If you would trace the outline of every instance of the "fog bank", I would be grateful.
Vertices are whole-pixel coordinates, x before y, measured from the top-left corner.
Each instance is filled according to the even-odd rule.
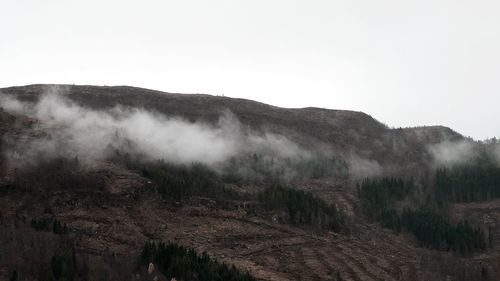
[[[39,125],[44,127],[45,136],[33,138],[22,144],[15,144],[9,156],[11,159],[24,160],[33,159],[41,155],[48,157],[60,156],[77,157],[89,163],[107,157],[110,150],[115,149],[136,153],[151,159],[162,159],[174,163],[187,163],[198,162],[210,165],[217,164],[244,153],[261,153],[285,158],[294,157],[307,157],[308,153],[285,137],[267,132],[256,132],[243,129],[236,117],[230,111],[222,112],[218,122],[211,124],[202,121],[192,122],[176,117],[170,117],[159,113],[136,108],[128,108],[120,106],[104,111],[90,109],[76,104],[57,88],[51,88],[34,103],[25,102],[8,96],[0,96],[0,106],[8,112],[25,115],[40,121]]]

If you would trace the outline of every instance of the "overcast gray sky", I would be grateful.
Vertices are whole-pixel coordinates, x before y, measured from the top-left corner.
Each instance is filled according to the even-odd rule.
[[[143,1],[1,0],[0,5],[0,87],[38,83],[57,83],[107,85],[131,85],[173,92],[219,94],[250,99],[285,107],[300,107],[311,106],[364,111],[391,127],[443,124],[477,140],[500,135],[500,121],[498,117],[500,102],[500,0],[414,0],[343,0],[315,1],[279,0]]]

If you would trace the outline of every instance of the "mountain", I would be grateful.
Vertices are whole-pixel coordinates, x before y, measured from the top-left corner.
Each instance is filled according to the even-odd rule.
[[[49,93],[55,93],[72,103],[63,110],[77,111],[81,119],[89,115],[110,118],[117,134],[136,131],[125,127],[135,109],[165,121],[174,118],[183,126],[195,125],[196,130],[219,130],[208,139],[219,138],[221,117],[229,114],[241,128],[241,138],[253,139],[222,160],[213,163],[198,158],[201,164],[155,159],[139,148],[142,142],[130,134],[114,139],[89,165],[74,146],[56,147],[61,143],[81,143],[67,134],[66,125],[42,118],[28,109],[17,110],[4,102],[0,117],[3,156],[0,184],[0,248],[5,255],[0,256],[0,280],[52,280],[69,276],[75,280],[151,280],[155,277],[165,281],[170,275],[152,255],[145,254],[148,241],[167,241],[193,249],[199,254],[207,252],[209,256],[262,280],[493,280],[497,279],[499,253],[495,242],[500,233],[493,219],[498,215],[496,198],[441,204],[433,191],[436,169],[434,148],[449,143],[477,148],[482,146],[447,127],[435,126],[408,128],[390,128],[362,112],[316,108],[281,108],[249,100],[197,94],[177,94],[124,86],[110,87],[63,85],[32,85],[0,89],[0,97],[9,97],[27,105],[35,105]],[[386,194],[382,213],[393,208],[398,212],[423,204],[439,206],[440,213],[453,222],[466,219],[491,239],[488,248],[473,248],[465,254],[446,247],[431,247],[406,225],[406,231],[394,231],[385,221],[365,213],[373,197],[363,197],[365,176],[376,181],[383,178],[412,179],[410,195],[404,194],[397,198]],[[277,144],[297,145],[299,153],[283,156],[272,146]],[[203,280],[199,269],[183,276],[187,280]],[[152,273],[148,273],[148,262],[140,263],[141,257],[151,259]],[[39,156],[48,151],[61,152],[55,157]],[[104,118],[93,123],[97,128],[110,120]],[[192,142],[185,142],[186,154]],[[202,150],[217,150],[206,145]],[[101,132],[90,130],[85,135]]]
[[[282,108],[248,100],[198,94],[191,95],[167,93],[139,88],[122,86],[110,87],[57,85],[59,91],[63,91],[74,101],[84,106],[96,109],[108,109],[118,105],[142,108],[159,112],[171,116],[178,116],[194,121],[199,119],[215,122],[223,112],[228,110],[234,114],[242,124],[258,130],[264,129],[283,134],[305,145],[311,142],[321,142],[345,152],[352,152],[391,165],[394,161],[407,162],[408,156],[413,150],[418,150],[410,157],[421,158],[425,150],[424,146],[447,140],[454,140],[463,139],[463,136],[449,128],[441,126],[433,126],[399,129],[392,129],[381,123],[365,113],[353,111],[316,108],[304,108],[296,109]],[[56,85],[29,85],[31,86],[5,88],[0,91],[6,95],[14,95],[27,100],[36,100],[38,96]]]

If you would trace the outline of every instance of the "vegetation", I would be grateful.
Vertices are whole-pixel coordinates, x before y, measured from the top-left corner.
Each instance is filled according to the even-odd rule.
[[[236,193],[225,188],[218,175],[213,171],[203,164],[181,165],[175,165],[162,160],[143,164],[141,169],[142,175],[150,179],[156,184],[158,192],[163,199],[170,199],[180,202],[194,195],[216,199],[230,198],[237,197]]]
[[[166,200],[173,200],[180,202],[194,196],[198,196],[216,199],[242,199],[243,195],[226,188],[218,175],[207,167],[201,164],[185,165],[175,165],[167,163],[163,161],[157,161],[143,165],[141,170],[143,175],[149,178],[156,184],[158,193]],[[344,215],[333,206],[314,196],[309,192],[301,191],[276,185],[272,187],[267,188],[256,196],[256,199],[264,204],[266,210],[277,210],[282,209],[287,211],[287,222],[297,225],[309,226],[318,229],[330,229],[336,231],[340,231],[344,224]]]
[[[311,178],[316,179],[335,176],[342,176],[347,174],[348,170],[348,164],[343,158],[328,157],[317,155],[309,158],[303,159],[300,161],[291,162],[294,169],[299,172],[299,178]]]
[[[258,198],[265,206],[266,210],[285,210],[289,222],[295,225],[303,225],[310,226],[317,229],[330,229],[336,232],[340,232],[345,225],[345,219],[343,213],[338,210],[334,205],[329,205],[324,201],[314,196],[312,193],[284,187],[278,186],[269,187],[259,193]]]
[[[430,209],[424,208],[413,210],[407,209],[402,213],[400,221],[402,226],[408,231],[414,234],[417,239],[421,242],[423,246],[441,250],[454,250],[463,255],[471,254],[474,249],[487,249],[486,237],[483,231],[478,227],[473,227],[466,221],[460,221],[456,223],[452,223],[445,217]]]
[[[383,226],[391,229],[397,232],[404,230],[410,232],[418,239],[422,246],[442,250],[453,250],[463,255],[467,255],[478,249],[486,249],[487,244],[485,232],[480,228],[471,226],[467,221],[452,222],[438,209],[427,207],[422,207],[415,209],[406,208],[403,212],[399,212],[393,207],[395,202],[406,198],[416,188],[412,180],[406,181],[400,179],[385,178],[378,180],[367,180],[357,187],[359,195],[362,200],[365,212],[369,218],[379,221]]]
[[[172,200],[178,202],[182,202],[193,196],[204,197],[216,200],[257,200],[261,202],[266,210],[286,210],[286,221],[295,225],[308,226],[317,229],[329,229],[339,231],[345,226],[345,216],[335,207],[312,195],[311,193],[283,187],[279,185],[274,185],[255,195],[245,194],[225,187],[224,176],[228,180],[228,174],[220,176],[205,165],[197,163],[189,165],[177,165],[168,163],[162,160],[157,161],[143,162],[139,165],[126,154],[115,153],[115,160],[129,168],[140,170],[142,175],[150,179],[155,185],[157,191],[164,200]],[[261,157],[254,154],[255,160]],[[260,159],[255,161],[254,163],[260,163]],[[237,163],[231,167],[237,168]]]
[[[86,171],[77,158],[69,159],[61,157],[45,160],[41,160],[37,163],[33,165],[29,165],[18,171],[12,184],[15,187],[22,190],[42,189],[65,190],[75,190],[100,191],[104,189],[104,183],[102,179],[97,177]]]
[[[56,219],[48,218],[38,218],[40,219],[33,218],[31,221],[31,227],[37,230],[38,231],[51,231],[55,234],[64,234],[68,233],[68,229],[66,224]]]
[[[162,199],[177,202],[181,202],[193,196],[204,197],[215,199],[238,199],[240,194],[225,187],[221,177],[214,171],[207,166],[201,163],[183,164],[173,164],[163,160],[147,161],[136,155],[131,155],[115,149],[110,151],[111,160],[132,170],[136,170],[140,171],[141,175],[151,180],[155,186]]]
[[[443,204],[447,202],[467,202],[489,200],[500,197],[500,168],[495,160],[485,155],[481,155],[476,160],[466,164],[458,165],[448,168],[441,168],[436,171],[435,180],[435,193],[436,199],[439,204]]]
[[[310,157],[282,158],[253,153],[238,157],[231,158],[222,170],[222,178],[225,182],[239,184],[248,184],[252,183],[257,184],[276,184],[288,182],[294,179],[313,178],[320,178],[345,175],[347,172],[347,163],[342,159],[338,159],[334,157],[327,157],[320,155],[314,155]]]
[[[2,177],[5,173],[5,167],[6,163],[5,154],[5,146],[4,141],[2,137],[0,137],[0,177]]]
[[[66,243],[61,243],[55,252],[50,260],[50,265],[42,268],[39,273],[38,280],[43,281],[49,281],[62,280],[66,281],[75,280],[78,272],[75,255],[75,250],[70,241],[66,241]]]
[[[167,281],[174,277],[178,280],[193,281],[201,280],[242,281],[250,281],[257,280],[248,274],[239,272],[234,266],[230,267],[213,260],[205,253],[199,255],[192,249],[185,248],[172,243],[154,243],[148,242],[144,245],[139,262],[139,266],[146,266],[151,262],[155,264],[160,272],[167,277]]]
[[[413,179],[405,180],[397,178],[384,178],[372,180],[368,179],[357,185],[358,195],[362,201],[364,209],[366,215],[373,220],[379,220],[384,219],[388,221],[388,222],[392,220],[394,213],[388,209],[394,202],[403,199],[415,191],[416,187]]]

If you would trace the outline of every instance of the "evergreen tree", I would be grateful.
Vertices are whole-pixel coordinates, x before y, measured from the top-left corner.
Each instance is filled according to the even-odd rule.
[[[158,243],[147,242],[143,247],[139,261],[139,266],[147,266],[151,261],[157,266],[158,270],[169,279],[176,278],[177,280],[194,281],[203,280],[252,281],[257,280],[248,274],[239,272],[234,266],[230,267],[210,258],[206,252],[199,255],[193,250],[171,243],[166,244],[162,242]]]
[[[0,136],[0,177],[4,176],[5,175],[6,161],[5,150],[5,146],[4,142],[3,137]]]
[[[295,225],[303,225],[310,226],[317,229],[330,229],[336,232],[340,232],[345,226],[345,221],[344,214],[337,209],[334,205],[330,205],[313,195],[312,193],[285,187],[278,185],[267,188],[258,194],[259,201],[262,202],[267,210],[285,210],[288,215],[288,221]]]
[[[394,202],[403,199],[414,192],[416,187],[413,179],[405,180],[398,178],[380,178],[382,179],[365,180],[357,186],[358,194],[362,201],[365,214],[372,220],[383,220],[389,224],[397,223],[394,219],[394,214],[391,210],[387,210]]]
[[[422,207],[415,209],[406,209],[399,213],[394,207],[395,203],[406,198],[416,188],[412,180],[406,181],[394,178],[384,178],[376,180],[365,180],[357,187],[359,196],[362,200],[364,212],[370,219],[378,221],[385,227],[389,228],[397,232],[404,230],[413,234],[423,246],[440,250],[453,250],[463,255],[467,255],[478,249],[486,249],[487,245],[485,232],[480,228],[471,226],[467,221],[452,222],[437,209]],[[439,180],[444,178],[447,171],[443,170],[438,173]]]
[[[435,178],[435,194],[436,200],[441,206],[447,202],[468,202],[489,200],[500,197],[500,168],[491,155],[482,152],[478,157],[470,162],[446,168],[441,168],[436,171]]]

